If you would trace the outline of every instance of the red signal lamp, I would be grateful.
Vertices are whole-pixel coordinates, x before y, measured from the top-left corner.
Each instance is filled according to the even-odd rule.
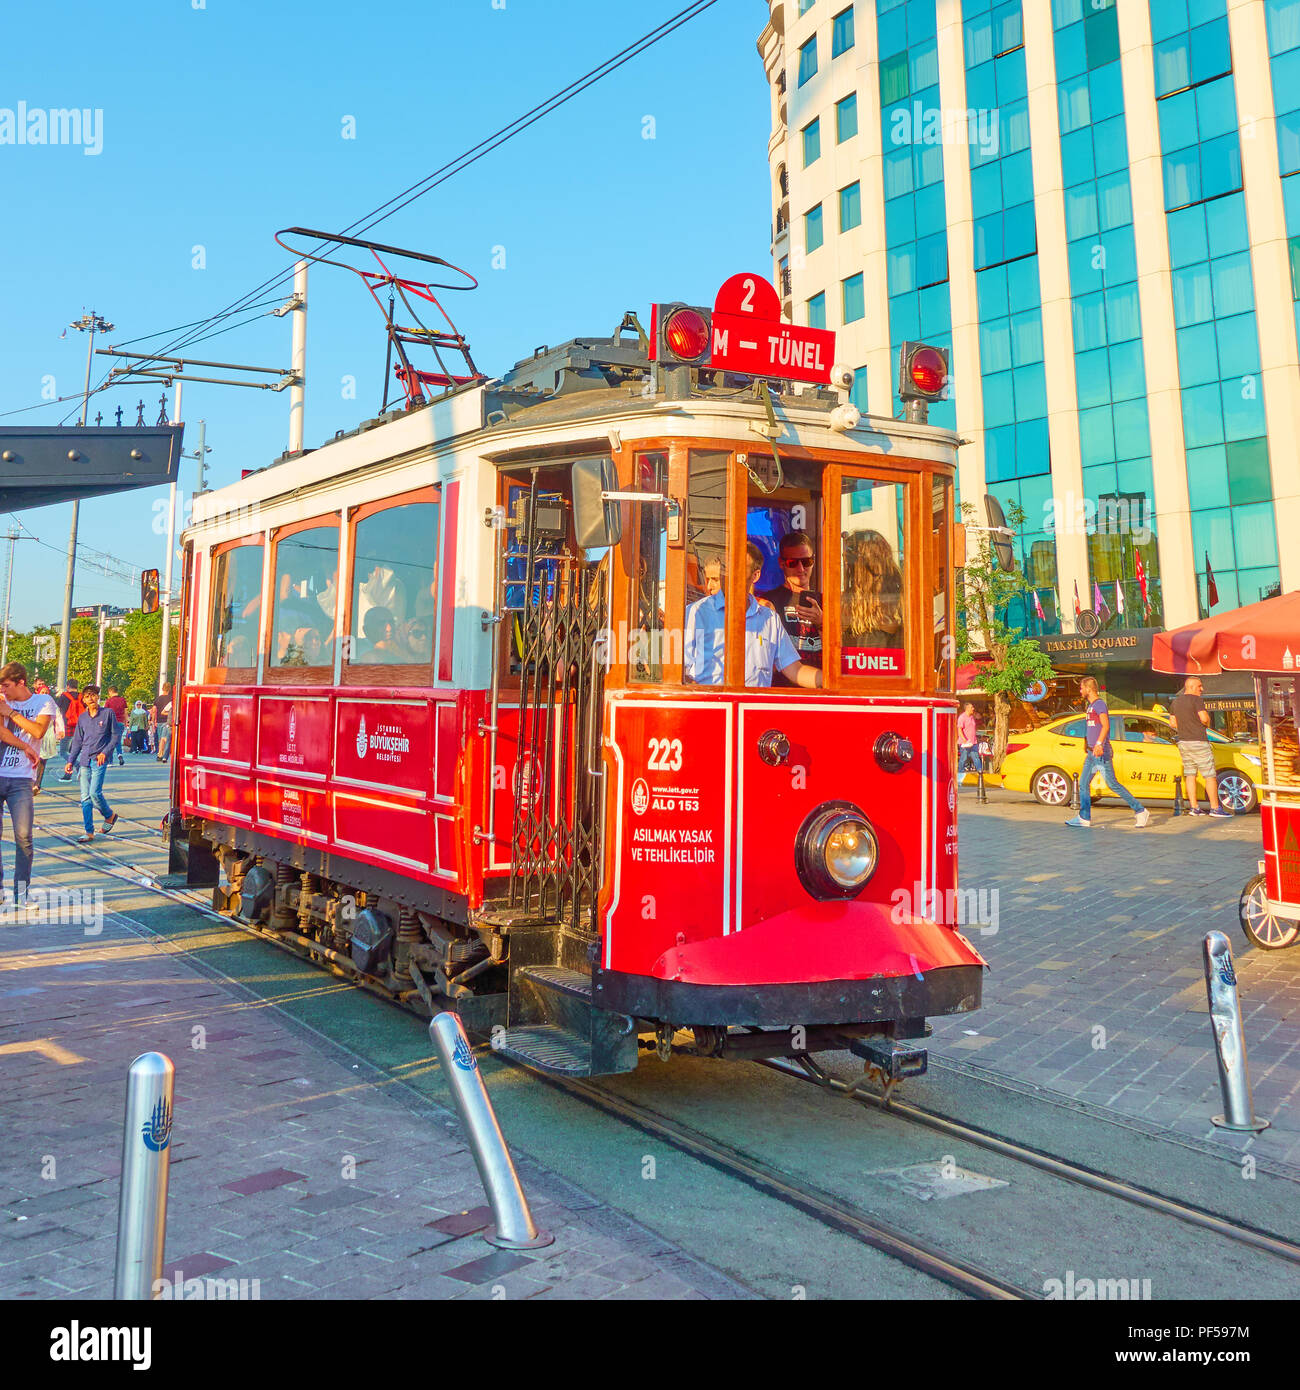
[[[704,365],[710,357],[712,350],[712,318],[708,311],[700,307],[681,304],[661,304],[654,306],[652,333],[656,360],[666,364]]]
[[[947,386],[949,371],[949,357],[946,349],[922,343],[908,342],[903,344],[900,353],[899,394],[902,399],[930,402],[942,399]]]

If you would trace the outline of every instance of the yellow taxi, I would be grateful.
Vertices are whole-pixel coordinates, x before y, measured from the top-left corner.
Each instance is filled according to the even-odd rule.
[[[1081,773],[1086,750],[1084,714],[1069,714],[1034,730],[1010,735],[1001,771],[1003,788],[1032,794],[1041,804],[1056,807],[1070,803],[1073,779]],[[1141,710],[1110,709],[1110,734],[1117,780],[1141,801],[1173,799],[1183,773],[1174,727],[1168,718]],[[1208,735],[1216,767],[1220,801],[1224,808],[1242,815],[1258,806],[1257,784],[1261,766],[1258,744],[1232,742],[1210,729]],[[1109,795],[1099,777],[1094,780],[1093,799]]]

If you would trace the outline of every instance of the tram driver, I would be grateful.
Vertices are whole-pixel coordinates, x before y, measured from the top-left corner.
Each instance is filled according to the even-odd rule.
[[[791,684],[813,689],[822,687],[822,670],[802,662],[781,618],[770,604],[758,601],[753,590],[763,568],[763,557],[757,546],[751,542],[746,545],[747,566],[745,630],[745,683],[747,687],[771,687],[774,670],[782,673]],[[686,611],[684,643],[684,677],[687,682],[720,686],[724,676],[725,638],[725,564],[720,568],[720,589],[689,605]]]

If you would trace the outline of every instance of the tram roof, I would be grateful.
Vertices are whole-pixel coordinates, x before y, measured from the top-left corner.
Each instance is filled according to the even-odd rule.
[[[314,448],[284,455],[232,485],[194,497],[193,516],[196,524],[229,513],[233,506],[271,499],[388,460],[463,447],[467,435],[480,434],[485,458],[509,452],[513,437],[554,428],[564,436],[572,426],[631,416],[662,420],[661,434],[680,433],[683,420],[700,417],[762,418],[767,410],[753,378],[699,369],[655,380],[645,348],[618,336],[611,338],[576,338],[554,347],[542,347],[501,376],[458,386],[413,409],[400,408],[370,419]],[[834,443],[882,444],[893,453],[906,438],[918,456],[955,460],[957,436],[944,428],[865,416],[853,431],[836,433]],[[842,400],[831,388],[768,382],[775,411],[788,426],[831,432],[830,414]]]

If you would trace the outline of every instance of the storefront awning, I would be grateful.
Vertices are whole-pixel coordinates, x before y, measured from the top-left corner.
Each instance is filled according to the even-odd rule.
[[[1290,672],[1296,670],[1300,652],[1300,591],[1294,591],[1158,634],[1152,648],[1152,669],[1174,674],[1207,676],[1224,672]]]

